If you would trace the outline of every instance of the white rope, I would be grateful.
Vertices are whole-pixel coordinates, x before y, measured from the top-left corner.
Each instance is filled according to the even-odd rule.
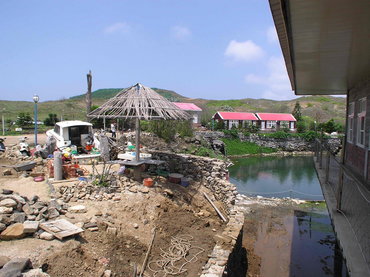
[[[184,267],[189,263],[197,261],[197,256],[206,251],[202,248],[197,246],[192,246],[191,243],[193,237],[189,235],[181,235],[176,237],[171,237],[171,242],[169,247],[167,251],[161,249],[161,259],[154,261],[148,262],[148,269],[153,273],[153,277],[166,276],[172,275],[173,276],[181,274],[188,270]],[[189,259],[189,251],[197,249],[197,252]],[[155,265],[156,269],[152,269]]]

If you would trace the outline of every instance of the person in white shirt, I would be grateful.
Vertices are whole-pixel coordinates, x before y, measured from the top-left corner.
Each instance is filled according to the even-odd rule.
[[[113,124],[112,122],[111,127],[112,138],[116,138],[116,128],[114,122]]]

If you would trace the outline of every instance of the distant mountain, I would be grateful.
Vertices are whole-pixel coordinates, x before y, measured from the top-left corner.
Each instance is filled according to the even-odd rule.
[[[170,90],[152,88],[170,101],[187,102],[191,102],[197,105],[203,109],[203,118],[210,119],[216,111],[231,110],[241,112],[265,112],[292,113],[296,102],[299,101],[302,108],[302,114],[311,117],[318,122],[325,122],[332,118],[342,123],[345,123],[345,116],[346,98],[341,97],[323,96],[306,96],[291,100],[280,101],[265,99],[249,99],[251,98],[232,100],[213,100],[188,98]],[[43,120],[47,117],[49,113],[55,113],[59,118],[68,119],[80,119],[84,120],[86,117],[85,94],[81,94],[70,98],[57,101],[42,102],[38,104],[39,110],[39,119]],[[20,112],[29,112],[33,117],[33,102],[19,101],[0,101],[0,111],[4,111],[5,119],[10,119],[15,120],[17,116]],[[109,89],[100,89],[93,92],[92,95],[93,105],[98,106],[102,104],[108,99],[114,96],[123,89],[117,88],[111,88]]]
[[[92,92],[92,99],[95,100],[103,100],[111,98],[118,94],[118,92],[122,91],[124,88],[109,88],[105,89],[99,89],[95,91]],[[173,91],[169,90],[162,89],[156,88],[151,88],[162,96],[173,102],[180,101],[181,101],[186,98],[185,97]],[[69,98],[72,99],[76,99],[80,100],[81,99],[85,99],[85,94],[74,96]]]

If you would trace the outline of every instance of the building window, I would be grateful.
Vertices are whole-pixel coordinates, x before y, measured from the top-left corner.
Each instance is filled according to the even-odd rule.
[[[349,103],[348,112],[348,120],[347,137],[347,141],[351,143],[353,142],[353,135],[354,117],[354,103],[352,102],[353,103]]]
[[[267,121],[267,129],[275,129],[276,127],[276,121]]]
[[[357,144],[361,146],[364,146],[365,144],[365,128],[366,108],[366,98],[363,98],[359,100],[359,110],[357,116]]]
[[[280,126],[282,128],[289,128],[289,121],[281,121]]]

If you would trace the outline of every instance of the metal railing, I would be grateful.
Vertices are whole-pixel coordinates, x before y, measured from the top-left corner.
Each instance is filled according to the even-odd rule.
[[[315,148],[315,157],[319,169],[323,170],[326,185],[330,188],[336,200],[336,210],[343,215],[351,228],[364,258],[370,268],[370,192],[364,182],[358,179],[348,167],[343,164],[343,157],[338,157],[334,155],[324,143],[316,139]]]

